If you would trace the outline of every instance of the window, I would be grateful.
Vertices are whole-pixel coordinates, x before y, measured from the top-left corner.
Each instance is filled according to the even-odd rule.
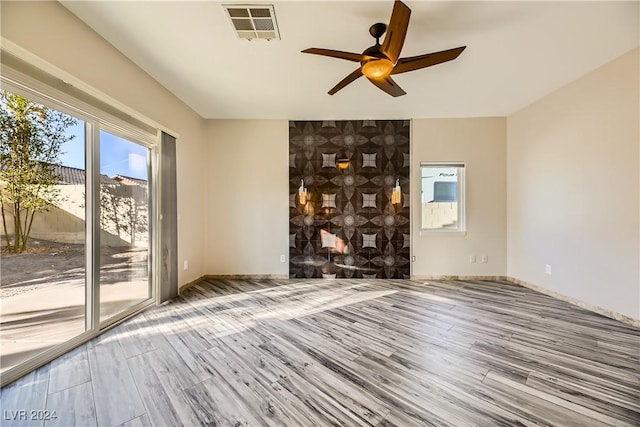
[[[421,162],[421,230],[426,231],[461,232],[465,231],[464,173],[465,165],[461,162]]]

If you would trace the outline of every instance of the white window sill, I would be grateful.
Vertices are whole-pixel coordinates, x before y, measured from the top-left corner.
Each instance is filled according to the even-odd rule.
[[[462,236],[466,236],[467,233],[466,230],[449,230],[443,229],[439,230],[421,229],[419,233],[420,236],[435,235],[441,235]]]

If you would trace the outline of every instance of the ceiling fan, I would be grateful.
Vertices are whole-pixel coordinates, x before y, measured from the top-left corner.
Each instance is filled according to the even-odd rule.
[[[369,32],[376,40],[376,44],[364,50],[362,54],[327,49],[311,48],[301,51],[307,53],[332,57],[356,62],[360,62],[361,66],[342,80],[328,92],[331,96],[363,75],[377,87],[394,97],[405,95],[405,91],[398,86],[390,76],[439,64],[456,59],[467,46],[422,55],[400,58],[400,54],[406,37],[411,11],[403,2],[396,0],[394,4],[389,26],[383,23],[376,23],[370,27]],[[379,41],[381,37],[386,32],[382,46]]]

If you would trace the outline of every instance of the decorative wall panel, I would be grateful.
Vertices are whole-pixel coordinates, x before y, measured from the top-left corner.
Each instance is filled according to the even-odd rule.
[[[289,126],[289,161],[290,187],[289,192],[290,226],[289,242],[290,252],[290,277],[305,278],[408,278],[410,274],[409,138],[411,122],[399,120],[366,120],[362,121],[290,121]],[[348,165],[344,170],[337,166],[338,160],[348,158]]]

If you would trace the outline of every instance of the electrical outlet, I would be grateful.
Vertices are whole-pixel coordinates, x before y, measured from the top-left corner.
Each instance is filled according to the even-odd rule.
[[[282,263],[286,262],[286,258],[284,254],[281,254],[280,257],[280,262]]]
[[[483,255],[481,258],[481,262],[484,263],[488,263],[488,255]]]
[[[545,274],[547,275],[551,275],[551,265],[549,264],[545,264]]]
[[[188,270],[189,266],[189,262],[188,260],[184,260],[183,264],[183,268],[184,270]]]
[[[474,255],[470,255],[469,258],[469,262],[472,263],[476,263],[476,256]]]

